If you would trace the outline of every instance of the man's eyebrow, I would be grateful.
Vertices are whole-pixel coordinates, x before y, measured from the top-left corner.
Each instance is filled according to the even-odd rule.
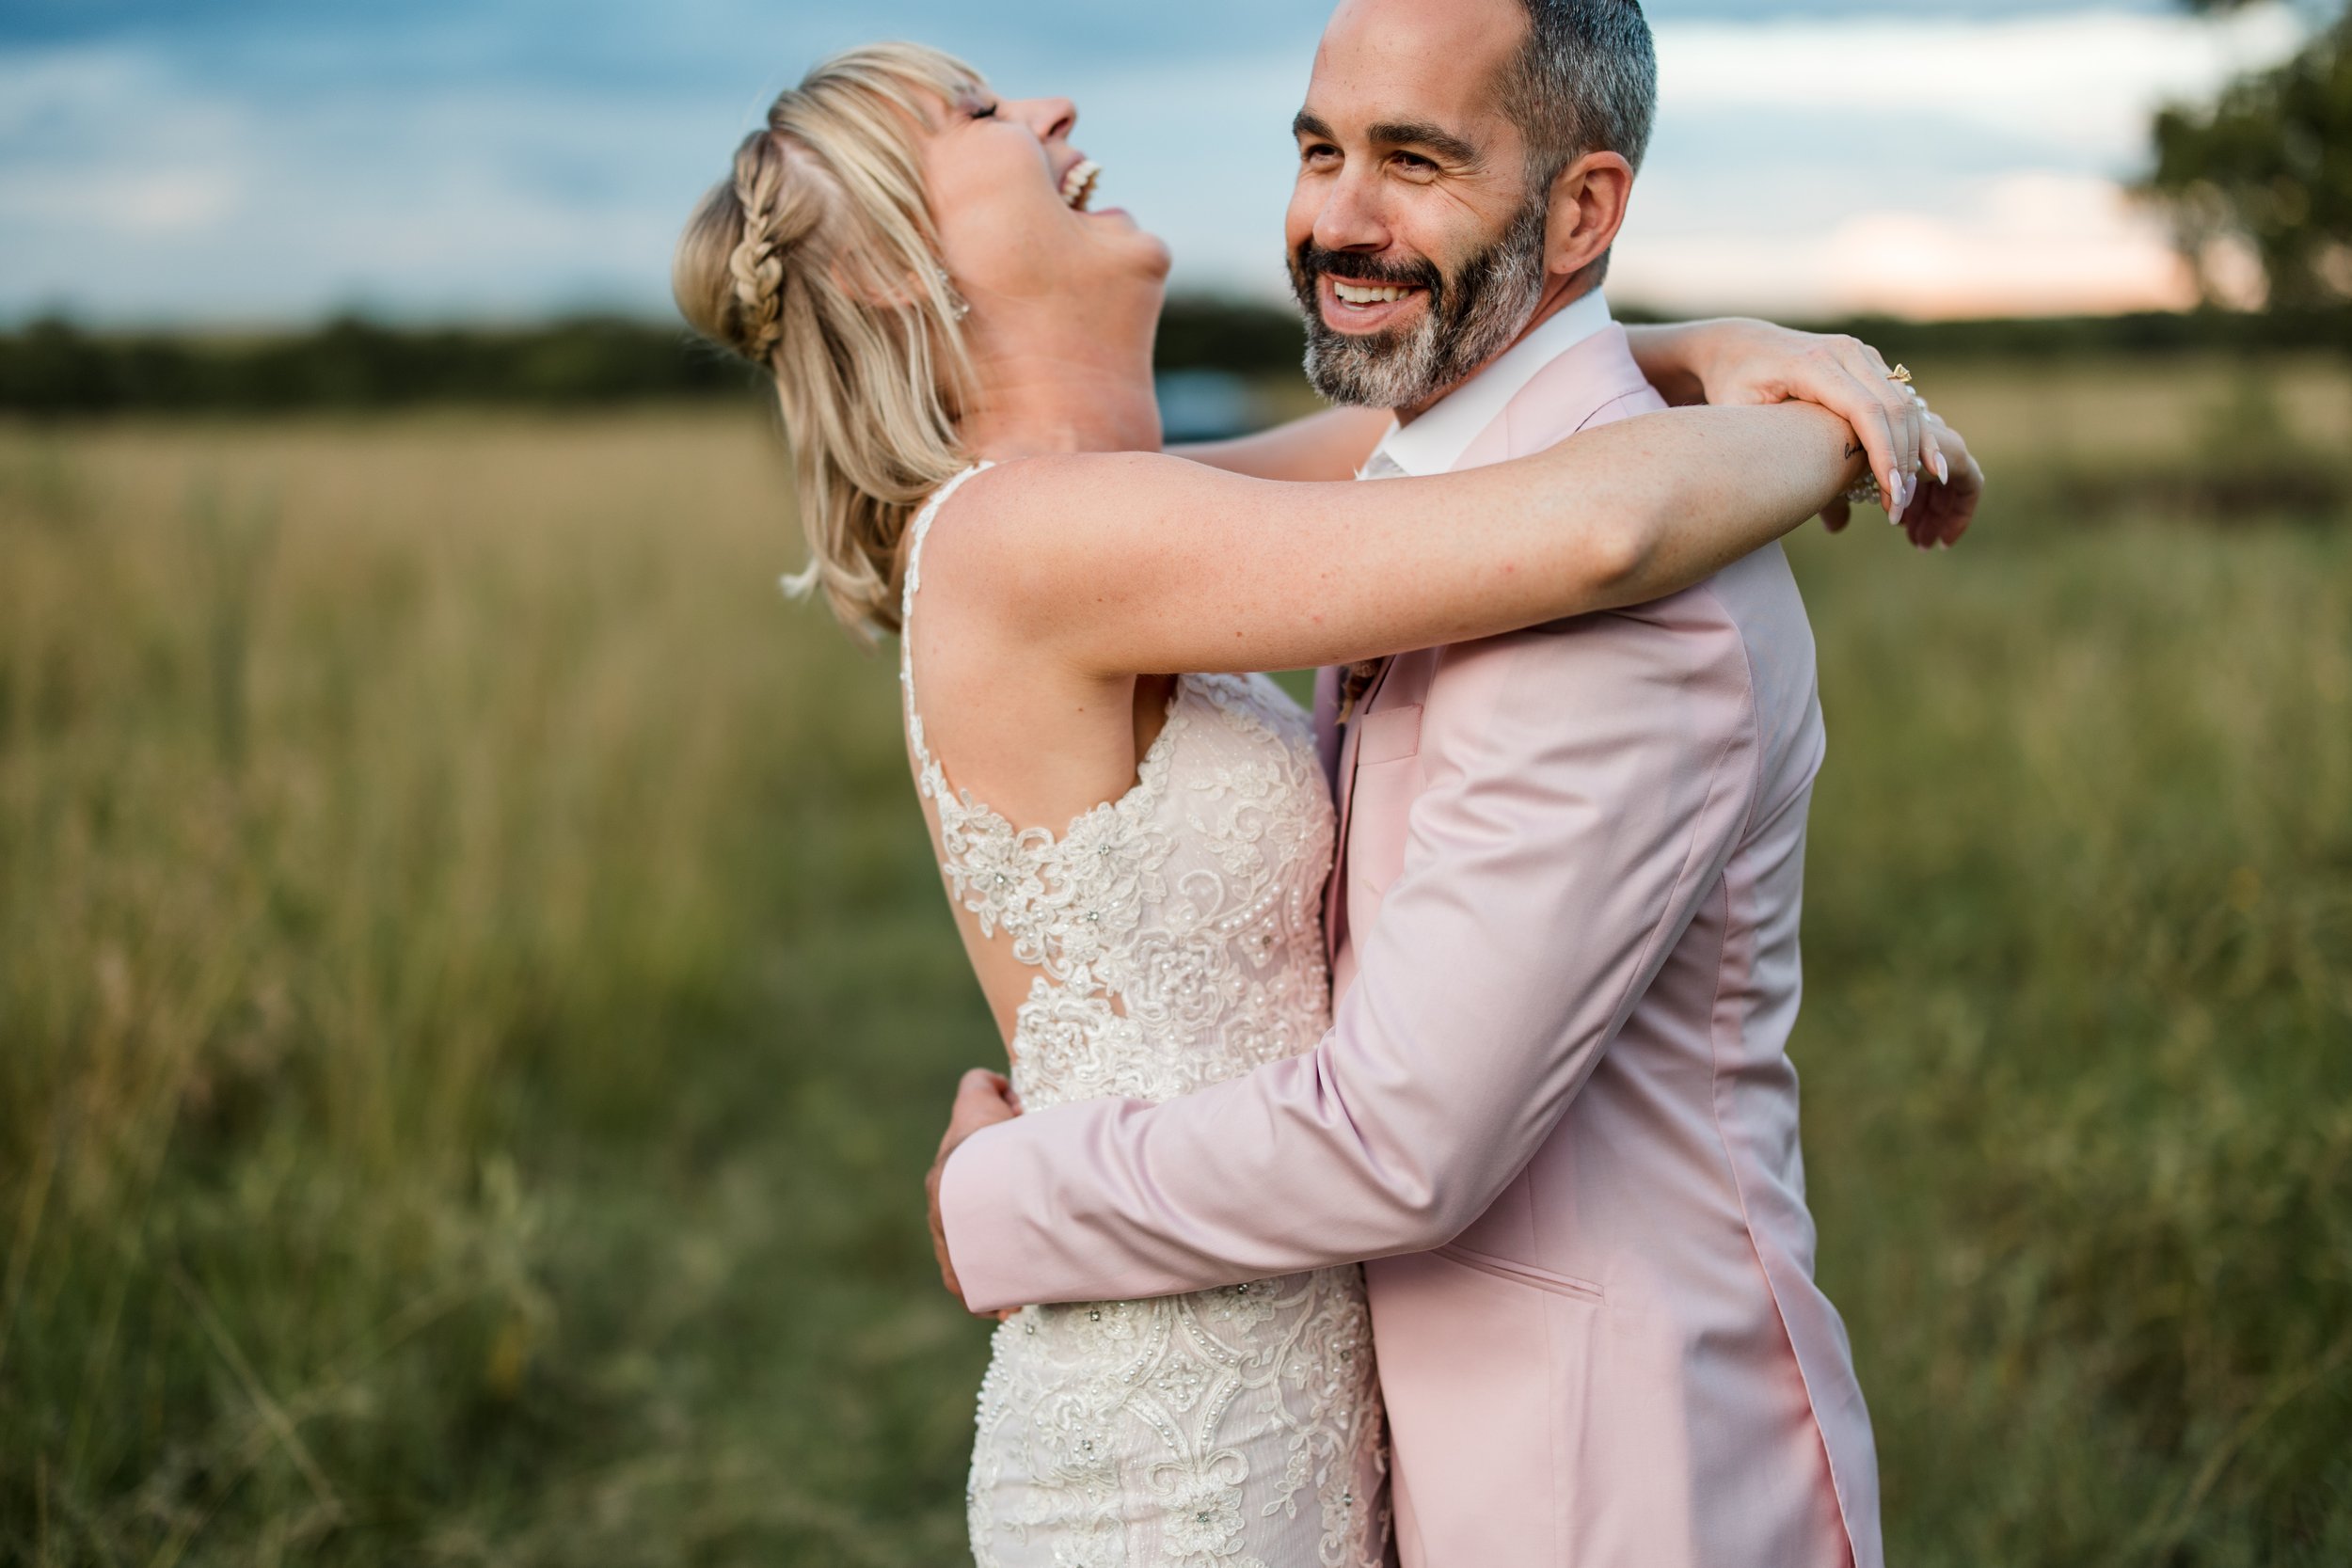
[[[1443,160],[1472,170],[1484,166],[1485,158],[1474,145],[1430,121],[1382,121],[1369,127],[1369,138],[1377,145],[1422,148]],[[1293,120],[1294,137],[1336,142],[1340,137],[1317,115],[1302,108]]]
[[[1369,136],[1375,144],[1421,148],[1436,154],[1442,160],[1468,167],[1475,167],[1485,161],[1474,145],[1431,122],[1422,121],[1383,121],[1369,127]]]

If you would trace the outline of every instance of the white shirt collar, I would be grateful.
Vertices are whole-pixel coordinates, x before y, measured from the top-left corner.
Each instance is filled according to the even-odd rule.
[[[1612,325],[1613,319],[1602,293],[1596,288],[1558,311],[1409,424],[1392,424],[1367,462],[1360,477],[1428,476],[1451,471],[1474,439],[1497,419],[1512,399],[1552,361]]]

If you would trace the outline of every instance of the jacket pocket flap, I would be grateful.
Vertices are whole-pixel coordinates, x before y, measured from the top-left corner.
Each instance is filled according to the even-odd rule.
[[[1601,1288],[1590,1282],[1517,1261],[1470,1250],[1455,1244],[1446,1244],[1434,1249],[1436,1255],[1474,1270],[1551,1292],[1581,1298],[1597,1304],[1606,1303]]]
[[[1361,725],[1357,756],[1358,766],[1369,766],[1411,757],[1418,752],[1422,707],[1417,704],[1364,714],[1356,721]]]

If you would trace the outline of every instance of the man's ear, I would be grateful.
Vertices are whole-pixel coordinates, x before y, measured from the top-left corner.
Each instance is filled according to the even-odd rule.
[[[1588,153],[1572,164],[1554,180],[1549,196],[1545,258],[1547,276],[1565,277],[1581,273],[1610,251],[1627,217],[1634,174],[1627,158],[1612,150]]]

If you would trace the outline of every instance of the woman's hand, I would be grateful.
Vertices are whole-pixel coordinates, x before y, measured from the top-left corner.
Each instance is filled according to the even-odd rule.
[[[1890,503],[1904,493],[1905,482],[1931,479],[1938,439],[1929,434],[1929,418],[1876,349],[1850,336],[1804,333],[1757,320],[1727,319],[1628,330],[1644,373],[1672,400],[1726,406],[1806,402],[1830,409],[1851,425]],[[1842,515],[1824,515],[1834,530],[1845,526]]]
[[[1920,476],[1916,495],[1899,521],[1915,546],[1921,549],[1948,548],[1967,531],[1982,497],[1985,475],[1962,436],[1931,410],[1923,410],[1934,450],[1926,473]],[[1824,522],[1834,532],[1842,530],[1850,519],[1851,503],[1840,499],[1824,511]]]

